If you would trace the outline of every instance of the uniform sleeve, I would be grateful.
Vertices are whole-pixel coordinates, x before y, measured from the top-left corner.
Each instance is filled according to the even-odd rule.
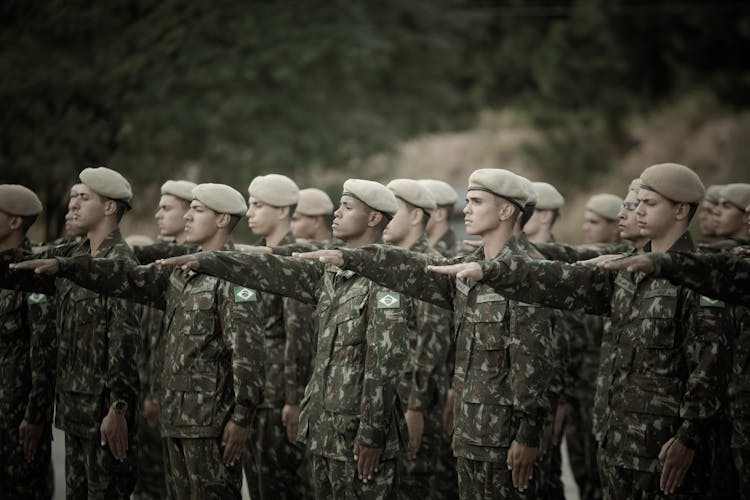
[[[727,254],[695,254],[679,252],[664,254],[650,254],[649,257],[654,261],[655,267],[654,275],[666,278],[676,285],[684,285],[704,295],[736,304],[750,305],[750,260],[739,256]]]
[[[430,410],[436,401],[438,388],[435,383],[440,377],[440,373],[444,366],[451,341],[451,330],[452,324],[450,312],[432,304],[421,301],[416,301],[416,324],[417,328],[416,349],[412,370],[411,389],[406,403],[409,410],[424,411]]]
[[[429,258],[423,254],[385,245],[369,245],[356,249],[342,249],[344,257],[344,269],[352,270],[368,278],[381,285],[446,309],[452,309],[455,290],[455,279],[451,277],[430,272],[424,268],[429,264],[437,264],[454,263],[450,260]]]
[[[197,251],[196,245],[184,244],[156,243],[151,245],[139,246],[134,247],[133,251],[140,264],[149,264],[158,260],[188,254]]]
[[[235,284],[222,282],[219,288],[220,318],[222,331],[225,341],[232,348],[232,373],[235,396],[235,403],[231,419],[240,426],[248,426],[261,399],[261,393],[265,383],[264,329],[262,320],[261,303],[255,294],[255,300],[241,300],[235,292]]]
[[[37,425],[52,420],[54,398],[57,339],[55,322],[56,316],[56,310],[55,297],[36,294],[27,297],[28,310],[27,311],[30,330],[30,349],[31,387],[23,419]]]
[[[385,307],[377,300],[378,292],[389,292],[379,287],[372,286],[368,300],[364,381],[361,398],[360,423],[355,441],[360,445],[372,448],[384,448],[392,414],[397,409],[393,406],[398,399],[397,389],[402,368],[407,358],[407,326],[402,307]]]
[[[284,350],[285,403],[292,405],[299,405],[304,394],[305,387],[312,374],[311,366],[316,346],[314,345],[317,317],[313,306],[288,298],[284,298],[284,319],[286,335]]]
[[[323,276],[324,268],[320,263],[305,261],[296,258],[265,254],[248,254],[240,252],[217,251],[215,252],[203,252],[197,255],[200,266],[199,271],[240,285],[279,295],[283,295],[310,304],[316,304],[318,296],[317,287]]]
[[[535,243],[533,245],[546,259],[570,263],[574,263],[580,260],[587,260],[598,256],[603,253],[601,249],[581,246],[576,246],[554,242],[547,243]]]
[[[109,297],[106,302],[108,364],[105,377],[105,386],[110,390],[110,402],[125,400],[129,406],[129,413],[136,411],[140,386],[138,372],[138,356],[141,342],[140,319],[142,315],[142,306],[124,299]]]
[[[37,274],[33,272],[20,270],[16,271],[9,269],[9,264],[29,259],[29,257],[22,255],[14,249],[0,252],[0,288],[12,290],[18,290],[30,292],[38,292],[47,295],[51,295],[55,294],[55,277]]]

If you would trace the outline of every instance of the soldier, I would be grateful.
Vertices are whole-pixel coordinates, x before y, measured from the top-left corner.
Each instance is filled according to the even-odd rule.
[[[531,243],[541,243],[554,242],[555,239],[552,233],[553,226],[559,217],[560,209],[564,204],[564,198],[555,187],[548,183],[544,182],[533,182],[532,185],[537,201],[533,214],[524,226],[523,231]]]
[[[622,199],[615,195],[607,193],[593,195],[586,204],[582,229],[585,243],[591,244],[606,243],[613,243],[619,241],[618,218],[618,213],[622,205]]]
[[[57,341],[54,320],[55,305],[52,298],[42,294],[0,290],[0,371],[2,375],[0,386],[0,482],[3,488],[3,496],[10,499],[48,499],[52,498],[51,463],[51,428],[55,383],[54,376]],[[42,210],[42,205],[35,193],[22,186],[6,184],[0,186],[0,252],[18,252],[25,256],[31,256],[31,243],[25,235]]]
[[[719,196],[719,202],[713,210],[717,220],[716,231],[717,236],[737,240],[744,244],[747,240],[748,234],[748,227],[745,223],[745,208],[750,202],[750,184],[736,183],[725,185],[721,190]]]
[[[139,335],[139,308],[122,300],[103,297],[68,281],[22,273],[0,273],[0,287],[56,293],[59,344],[57,364],[56,425],[65,432],[67,498],[129,498],[135,482],[136,433],[139,384],[137,366]],[[86,255],[135,263],[134,256],[119,234],[119,222],[130,206],[132,191],[126,179],[110,168],[86,168],[78,175],[82,183],[72,205],[75,225],[87,235],[78,245],[68,245],[62,250],[52,249],[56,253],[64,252],[70,255]]]
[[[453,230],[450,226],[450,218],[453,212],[454,206],[458,199],[457,193],[450,185],[443,181],[431,179],[418,180],[430,193],[437,204],[437,208],[429,218],[425,231],[428,243],[445,257],[453,257],[457,250],[457,242],[455,234]]]
[[[663,280],[624,273],[614,274],[592,267],[526,260],[506,252],[493,262],[463,264],[430,269],[490,284],[494,289],[518,298],[570,309],[583,309],[591,313],[611,315],[616,341],[614,360],[611,366],[602,365],[600,373],[608,373],[611,381],[607,396],[607,414],[602,416],[604,435],[600,442],[598,459],[605,493],[612,498],[658,498],[675,494],[674,498],[698,498],[719,487],[706,480],[710,476],[712,451],[709,447],[714,423],[722,408],[722,389],[726,382],[729,348],[723,329],[726,316],[721,308],[701,300],[697,294]],[[639,194],[638,219],[643,234],[651,239],[644,251],[682,250],[694,248],[686,228],[705,191],[698,176],[688,168],[676,163],[649,166],[642,174]]]
[[[453,384],[455,392],[455,417],[453,447],[457,460],[460,498],[523,498],[535,496],[535,482],[531,479],[541,435],[544,403],[547,379],[542,338],[550,336],[549,323],[541,320],[532,327],[519,329],[515,323],[521,306],[485,288],[464,281],[432,275],[423,269],[428,262],[447,262],[427,259],[422,255],[382,245],[369,245],[358,249],[324,250],[310,253],[301,257],[322,260],[350,271],[359,272],[376,281],[420,299],[454,311],[454,320],[457,326],[456,365]],[[480,261],[492,260],[505,248],[512,248],[513,229],[529,195],[518,175],[502,169],[478,169],[469,178],[467,205],[464,209],[466,233],[480,235],[483,244],[471,255],[453,260]]]
[[[277,255],[216,252],[168,259],[162,263],[181,265],[214,275],[228,277],[273,293],[280,293],[317,306],[318,339],[314,372],[301,405],[299,438],[312,454],[313,480],[316,498],[395,498],[398,487],[397,459],[405,448],[407,431],[397,390],[401,368],[405,361],[407,332],[399,294],[376,285],[366,278],[317,263]],[[334,213],[333,236],[342,239],[351,247],[357,247],[380,240],[384,228],[397,210],[396,198],[385,186],[371,181],[350,178],[344,184],[339,208]]]
[[[719,192],[723,189],[724,185],[711,185],[706,188],[706,192],[698,214],[698,222],[700,231],[703,238],[708,240],[716,238],[717,220],[715,210],[719,202]]]
[[[170,491],[174,498],[240,498],[242,482],[241,455],[249,432],[249,425],[260,398],[264,375],[260,305],[256,291],[204,275],[156,266],[137,266],[131,262],[84,258],[32,261],[16,266],[21,269],[35,269],[40,272],[65,276],[87,287],[157,307],[165,311],[167,338],[159,399],[162,409],[160,421],[162,436],[167,439]],[[229,186],[218,184],[199,184],[193,191],[194,199],[186,216],[187,241],[207,250],[232,249],[229,236],[247,208],[241,194]]]
[[[333,203],[327,193],[317,188],[307,188],[299,191],[299,200],[291,220],[291,232],[297,242],[315,241],[319,242],[323,241],[330,240],[331,236],[330,228],[333,217],[334,208]]]

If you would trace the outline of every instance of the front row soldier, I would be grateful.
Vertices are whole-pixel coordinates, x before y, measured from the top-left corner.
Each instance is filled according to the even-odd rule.
[[[170,491],[174,498],[196,499],[207,498],[240,498],[242,482],[241,453],[248,435],[250,422],[260,399],[264,374],[263,334],[258,296],[255,291],[205,275],[179,269],[154,266],[136,266],[132,262],[79,256],[69,259],[32,261],[17,265],[17,269],[36,269],[37,273],[58,274],[99,292],[154,306],[163,310],[167,335],[160,396],[161,410],[160,423],[162,436],[167,440]],[[204,250],[232,249],[229,235],[247,209],[242,194],[228,186],[217,184],[201,184],[194,189],[191,207],[185,216],[187,241],[199,245]]]
[[[399,294],[386,289],[355,273],[279,255],[213,252],[169,259],[163,263],[181,265],[273,293],[279,293],[317,306],[318,334],[314,372],[301,405],[299,437],[312,455],[312,474],[316,498],[395,498],[398,490],[398,458],[406,448],[407,434],[403,410],[398,394],[399,377],[407,355],[407,329]],[[397,210],[396,200],[392,192],[379,183],[350,178],[344,184],[339,207],[334,214],[333,235],[353,248],[380,241],[384,229]]]
[[[0,290],[0,479],[3,497],[11,499],[51,499],[53,482],[51,467],[51,427],[54,397],[56,348],[55,311],[53,299],[42,294]],[[3,254],[3,259],[20,256],[28,259],[31,255],[31,244],[25,235],[42,210],[42,204],[32,191],[22,185],[0,185],[0,250]]]
[[[529,260],[504,252],[495,261],[430,268],[434,271],[475,280],[518,299],[597,314],[607,314],[611,317],[615,348],[612,365],[599,368],[610,377],[609,392],[596,396],[607,398],[606,415],[600,416],[604,431],[598,453],[603,488],[608,498],[705,498],[724,487],[710,482],[712,468],[724,465],[712,463],[714,451],[710,447],[721,413],[731,350],[726,335],[726,311],[714,302],[707,302],[689,289],[673,285],[666,280],[628,272],[613,273],[593,267]],[[686,167],[674,163],[649,166],[642,174],[637,215],[642,232],[650,241],[643,251],[694,250],[686,228],[703,195],[703,186],[697,175]]]

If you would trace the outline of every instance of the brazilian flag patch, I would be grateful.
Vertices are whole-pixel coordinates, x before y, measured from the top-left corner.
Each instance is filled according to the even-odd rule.
[[[32,304],[38,304],[46,301],[46,296],[45,294],[35,293],[30,293],[28,297],[28,302]]]
[[[249,288],[243,287],[234,287],[234,299],[235,303],[248,302],[253,302],[257,301],[257,294],[255,290]]]
[[[400,308],[400,294],[396,292],[386,291],[382,292],[377,292],[377,308],[384,308],[391,309]]]
[[[725,308],[725,304],[722,300],[714,299],[704,296],[700,296],[700,307],[708,307]]]

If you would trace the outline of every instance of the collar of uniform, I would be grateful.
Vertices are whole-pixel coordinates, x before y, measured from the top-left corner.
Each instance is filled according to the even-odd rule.
[[[279,242],[276,246],[282,246],[287,245],[294,244],[297,242],[296,241],[291,233],[292,232],[287,232]],[[261,244],[261,246],[268,246],[267,242],[265,238],[263,238]]]
[[[674,251],[689,252],[696,252],[696,247],[692,238],[689,232],[685,232],[670,248],[668,252]],[[650,240],[644,247],[643,250],[646,252],[652,252],[652,245]]]
[[[108,234],[104,239],[94,255],[92,257],[96,258],[99,257],[105,257],[114,246],[119,243],[123,242],[120,230],[117,228]],[[87,238],[85,241],[86,248],[90,253],[90,243]]]
[[[430,247],[424,235],[421,235],[418,239],[412,246],[409,250],[413,252],[420,253],[426,253],[429,251]]]

